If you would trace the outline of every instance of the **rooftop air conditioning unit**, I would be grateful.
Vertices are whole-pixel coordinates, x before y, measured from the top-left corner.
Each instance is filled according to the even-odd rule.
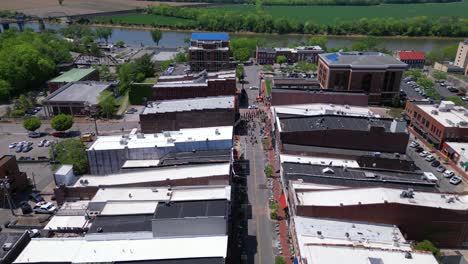
[[[8,251],[12,248],[13,244],[14,243],[5,243],[2,247],[2,248],[4,251]]]
[[[438,115],[438,111],[436,110],[431,110],[431,114],[436,115]]]

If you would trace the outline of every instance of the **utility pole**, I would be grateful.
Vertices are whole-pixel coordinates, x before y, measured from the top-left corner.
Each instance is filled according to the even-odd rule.
[[[10,184],[8,180],[8,179],[7,175],[5,178],[1,179],[0,180],[0,187],[3,191],[5,196],[6,196],[9,206],[10,209],[13,216],[17,216],[16,215],[14,211],[14,204],[12,201],[10,194]]]

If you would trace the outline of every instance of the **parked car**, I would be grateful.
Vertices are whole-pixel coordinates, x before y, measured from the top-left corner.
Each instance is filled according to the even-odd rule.
[[[419,147],[419,143],[418,143],[414,141],[412,141],[409,146],[412,148],[414,148]]]
[[[20,207],[23,215],[24,214],[31,214],[33,212],[32,208],[28,202],[26,201],[22,201],[21,203],[20,201]]]
[[[35,132],[29,132],[28,135],[30,138],[37,138],[41,137],[41,133]]]
[[[95,140],[95,136],[94,133],[88,133],[81,135],[80,140],[83,142],[91,142]]]
[[[416,147],[415,150],[415,152],[420,153],[424,151],[424,148],[420,147]]]
[[[36,192],[32,192],[29,196],[29,199],[37,203],[43,201],[44,201],[44,199],[40,194]]]
[[[438,171],[436,172],[440,172],[443,173],[446,169],[444,166],[440,165],[441,166],[438,166],[436,170]]]
[[[447,178],[452,178],[450,177],[454,176],[454,172],[449,170],[446,170],[443,174],[443,176]]]
[[[42,147],[46,144],[44,143],[48,141],[45,139],[42,140],[38,142],[38,147]]]
[[[436,160],[437,161],[433,161],[431,164],[432,167],[436,167],[440,166],[440,162]]]
[[[453,93],[457,93],[460,91],[456,88],[452,87],[447,89],[449,90],[449,91]]]
[[[126,112],[126,114],[132,114],[138,112],[138,110],[134,108],[129,108]]]
[[[48,147],[52,144],[51,143],[50,141],[46,141],[44,145],[44,147]]]
[[[11,149],[15,148],[18,144],[17,142],[14,142],[9,144],[9,149]]]
[[[449,182],[454,185],[456,185],[460,184],[462,180],[461,177],[457,176],[454,176],[450,178]]]
[[[25,153],[26,153],[32,150],[32,147],[29,145],[27,145],[23,147],[22,152]]]
[[[430,153],[426,151],[422,151],[419,155],[419,156],[424,157],[428,156]]]
[[[429,155],[425,157],[425,160],[429,162],[431,162],[435,160],[435,157],[431,155]]]
[[[258,87],[256,86],[250,86],[249,89],[252,90],[258,90]]]
[[[415,88],[415,92],[420,93],[421,91],[421,89],[419,88]]]
[[[22,144],[18,144],[15,151],[17,152],[15,153],[19,153],[22,152],[23,148],[23,145]]]
[[[56,131],[57,132],[53,132],[51,135],[55,137],[63,138],[68,137],[69,134],[66,132],[62,132]]]
[[[39,214],[54,214],[57,209],[52,203],[43,201],[36,204],[33,208],[34,213]]]

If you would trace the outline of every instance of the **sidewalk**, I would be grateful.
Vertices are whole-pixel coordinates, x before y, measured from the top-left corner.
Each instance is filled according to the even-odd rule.
[[[278,220],[279,226],[279,232],[280,240],[282,251],[282,255],[285,259],[287,264],[292,264],[292,259],[293,255],[290,249],[291,245],[289,242],[289,229],[284,210],[280,208],[278,211],[278,218],[282,220]],[[276,175],[276,171],[280,170],[280,164],[275,158],[275,150],[271,146],[267,153],[267,157],[270,164],[272,165],[274,173],[273,176],[273,184],[274,198],[277,203],[280,204],[280,198],[283,190],[279,175]],[[271,139],[270,122],[265,126],[265,135]],[[268,120],[271,120],[271,113],[269,107],[266,107],[265,110],[268,116]]]

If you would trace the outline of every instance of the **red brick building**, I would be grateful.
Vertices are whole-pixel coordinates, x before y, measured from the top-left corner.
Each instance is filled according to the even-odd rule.
[[[346,92],[363,92],[369,96],[369,103],[374,104],[391,103],[394,98],[399,96],[400,86],[402,76],[407,67],[406,64],[386,54],[375,52],[340,52],[336,53],[319,54],[318,66],[318,79],[322,89],[327,89]]]
[[[468,118],[467,111],[464,107],[455,106],[453,102],[447,101],[443,101],[438,104],[432,104],[427,101],[412,102],[410,101],[406,103],[405,113],[408,120],[409,119],[409,125],[415,132],[419,134],[429,142],[438,148],[440,148],[445,141],[460,142],[468,142]]]
[[[20,171],[17,163],[15,155],[5,155],[0,158],[0,178],[3,179],[7,178],[10,185],[10,192],[13,196],[27,189],[29,184],[26,173]],[[4,198],[4,190],[0,188],[0,195]]]
[[[339,219],[353,221],[362,221],[375,223],[395,225],[400,228],[402,232],[408,240],[422,241],[426,239],[431,241],[439,247],[466,247],[468,243],[468,208],[466,202],[468,196],[444,193],[418,192],[376,187],[378,188],[363,188],[323,189],[307,190],[303,189],[291,190],[290,197],[290,206],[294,215],[323,218]]]
[[[200,97],[237,95],[235,71],[227,71],[225,72],[219,72],[213,73],[201,72],[200,74],[188,76],[184,75],[161,77],[152,89],[153,101],[163,100],[182,99]]]
[[[211,72],[219,71],[228,69],[230,67],[229,58],[229,35],[226,33],[192,33],[192,35],[189,50],[189,62],[192,71],[197,72],[205,70]]]
[[[395,57],[399,60],[407,64],[408,64],[409,68],[423,68],[425,63],[425,54],[424,52],[406,51],[399,51],[395,52]]]
[[[174,131],[186,128],[211,127],[220,126],[233,126],[236,118],[236,114],[238,110],[237,105],[237,101],[235,96],[220,96],[216,97],[208,97],[158,101],[149,104],[140,115],[140,124],[142,133],[156,133],[164,131]]]

